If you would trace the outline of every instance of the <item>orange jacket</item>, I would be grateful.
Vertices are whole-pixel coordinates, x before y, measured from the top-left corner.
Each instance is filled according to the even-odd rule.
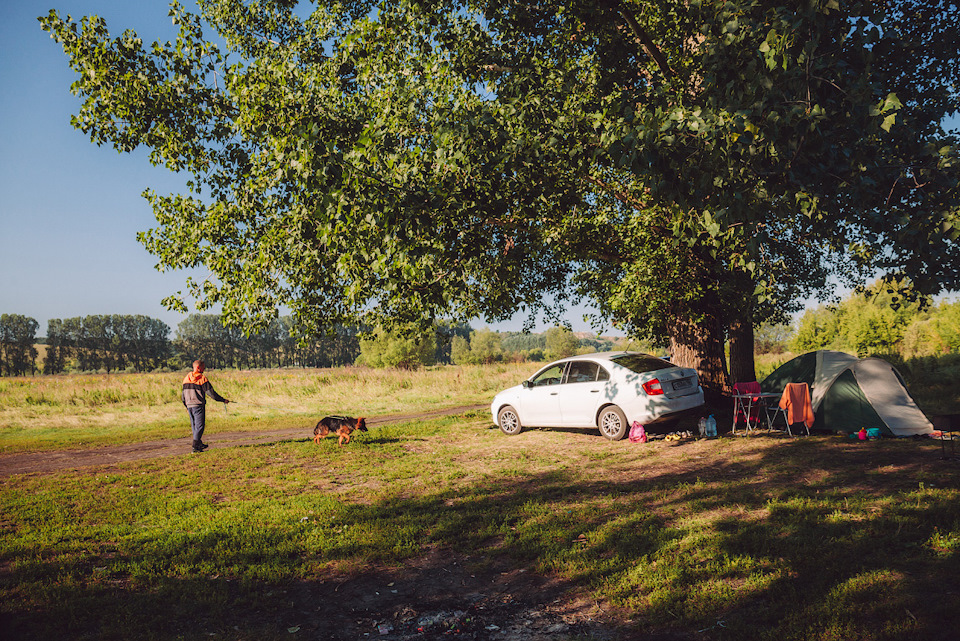
[[[221,402],[226,402],[226,399],[220,396],[213,388],[210,382],[202,372],[192,371],[186,375],[183,381],[181,399],[184,405],[188,407],[194,407],[206,404],[206,396],[208,392],[214,400]]]

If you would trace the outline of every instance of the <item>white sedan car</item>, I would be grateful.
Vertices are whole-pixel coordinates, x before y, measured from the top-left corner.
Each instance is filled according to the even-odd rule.
[[[648,425],[704,405],[704,396],[695,370],[675,366],[665,360],[647,354],[632,352],[605,352],[565,358],[547,365],[521,384],[498,393],[490,406],[493,419],[503,432],[510,435],[518,434],[526,426],[549,427],[597,427],[602,435],[612,441],[625,438],[633,421]]]

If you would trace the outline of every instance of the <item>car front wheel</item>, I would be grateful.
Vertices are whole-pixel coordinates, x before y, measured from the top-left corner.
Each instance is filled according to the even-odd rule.
[[[622,440],[627,434],[629,429],[626,417],[620,408],[616,406],[610,406],[603,409],[598,418],[598,427],[601,435],[609,440],[614,441]]]
[[[508,405],[502,408],[498,413],[498,423],[501,430],[508,435],[514,435],[519,434],[523,429],[516,411],[513,407]]]

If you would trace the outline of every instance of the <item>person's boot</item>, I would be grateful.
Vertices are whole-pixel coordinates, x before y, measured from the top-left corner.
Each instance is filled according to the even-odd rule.
[[[196,453],[203,452],[206,446],[202,444],[200,440],[194,440],[192,446],[192,451]]]

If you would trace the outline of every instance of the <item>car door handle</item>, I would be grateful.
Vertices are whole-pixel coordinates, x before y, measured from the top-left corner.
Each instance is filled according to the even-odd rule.
[[[591,393],[598,393],[601,391],[597,389],[593,389],[595,390],[591,390]]]

